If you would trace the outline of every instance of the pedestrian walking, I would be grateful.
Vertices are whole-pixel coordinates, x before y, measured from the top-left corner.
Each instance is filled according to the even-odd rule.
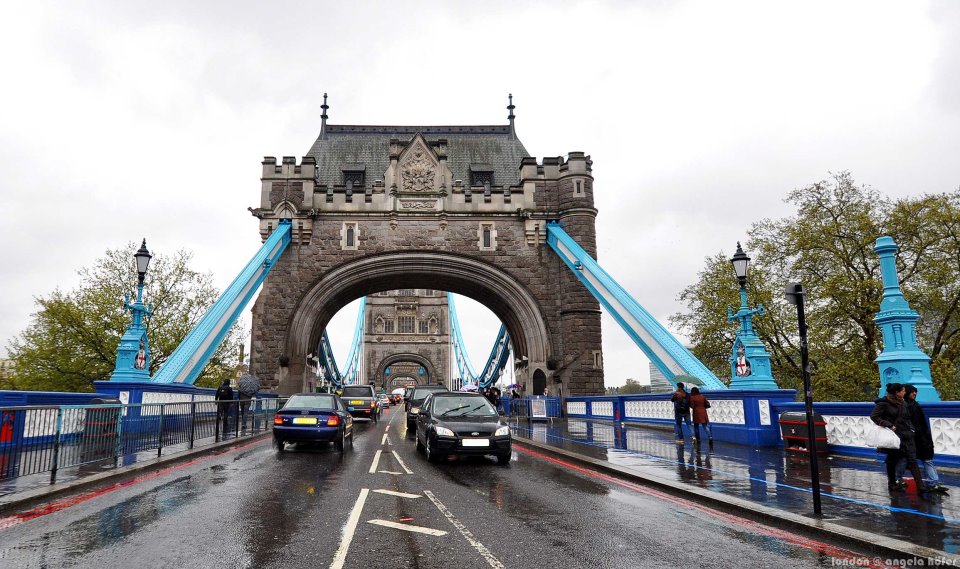
[[[246,418],[250,408],[252,399],[255,398],[260,388],[259,380],[253,375],[249,374],[245,374],[238,380],[238,398],[240,406],[240,414],[239,418],[241,432],[246,426]],[[251,424],[251,431],[255,425]]]
[[[490,388],[490,401],[493,405],[499,414],[502,414],[501,399],[501,392],[499,388],[494,386]]]
[[[686,423],[688,430],[692,431],[690,412],[690,395],[686,392],[684,383],[678,381],[676,389],[671,398],[674,407],[675,427],[675,431],[677,439],[677,444],[684,445],[684,433],[682,427],[682,422]]]
[[[917,462],[923,475],[925,486],[934,491],[942,493],[947,493],[949,489],[941,483],[937,472],[933,464],[934,448],[931,429],[928,421],[922,408],[916,401],[918,391],[916,387],[910,384],[904,384],[905,393],[904,400],[910,413],[911,423],[914,427]],[[906,457],[901,457],[897,466],[897,486],[906,487],[902,480],[907,467]]]
[[[217,401],[217,418],[218,424],[222,424],[221,434],[221,438],[225,438],[228,431],[230,411],[234,400],[234,392],[230,384],[230,379],[224,379],[220,387],[217,389],[215,397]]]
[[[911,472],[916,482],[918,493],[928,491],[923,482],[923,478],[917,460],[917,453],[915,441],[915,431],[911,421],[910,412],[904,399],[905,389],[901,383],[889,383],[886,389],[886,396],[875,401],[876,405],[869,418],[876,424],[882,427],[891,429],[900,439],[900,447],[896,449],[885,449],[887,456],[885,462],[888,481],[888,489],[892,491],[902,490],[896,479],[896,467],[901,458],[905,458],[907,467]]]
[[[699,388],[695,386],[690,389],[689,402],[692,413],[694,433],[694,442],[698,442],[702,440],[700,436],[700,426],[702,425],[707,436],[710,445],[713,445],[712,429],[707,410],[710,406],[710,403],[703,394],[701,394]]]

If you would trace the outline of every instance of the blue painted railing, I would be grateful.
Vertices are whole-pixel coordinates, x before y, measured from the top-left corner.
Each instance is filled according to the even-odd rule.
[[[557,222],[548,222],[547,227],[547,242],[579,280],[606,309],[667,379],[672,382],[676,375],[688,375],[698,378],[706,389],[720,390],[728,388],[675,337],[651,315],[607,273],[599,265]]]
[[[359,382],[360,378],[360,367],[362,355],[362,343],[365,327],[365,310],[366,298],[364,297],[360,302],[356,324],[350,350],[346,360],[345,370],[341,376],[340,385],[347,384],[355,384]]]
[[[291,224],[289,220],[281,220],[278,226],[256,254],[178,346],[154,376],[151,382],[193,384],[228,333],[230,328],[244,309],[272,268],[274,264],[290,242]]]

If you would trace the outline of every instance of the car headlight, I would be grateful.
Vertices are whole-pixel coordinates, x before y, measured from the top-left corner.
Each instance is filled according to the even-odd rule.
[[[420,411],[420,407],[411,407],[410,412],[413,414],[418,414]]]
[[[503,426],[498,428],[495,432],[494,436],[505,436],[510,434],[510,430],[509,426]]]
[[[437,435],[448,436],[455,436],[454,432],[451,430],[447,428],[441,426],[437,426],[435,429]]]

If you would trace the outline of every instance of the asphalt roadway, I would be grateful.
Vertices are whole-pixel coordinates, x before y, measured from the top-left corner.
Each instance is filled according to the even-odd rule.
[[[0,518],[0,567],[299,567],[430,568],[546,567],[579,568],[688,567],[883,567],[886,561],[741,517],[719,509],[518,444],[508,466],[497,466],[493,458],[455,459],[436,465],[427,462],[406,431],[402,407],[392,407],[378,423],[357,422],[355,444],[342,455],[330,445],[288,445],[286,452],[277,452],[266,438],[243,442],[233,449],[206,454],[126,480],[56,498]]]

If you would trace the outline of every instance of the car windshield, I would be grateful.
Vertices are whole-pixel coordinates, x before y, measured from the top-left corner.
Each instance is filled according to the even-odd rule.
[[[371,391],[369,387],[355,386],[347,386],[349,387],[344,387],[341,396],[345,398],[352,397],[372,397]]]
[[[429,395],[436,392],[441,391],[446,391],[445,389],[431,388],[416,388],[410,397],[410,399],[417,400],[421,400],[425,398]]]
[[[450,396],[446,397],[435,397],[433,407],[433,413],[438,416],[477,416],[490,417],[497,416],[497,412],[489,402],[484,397],[463,397]]]
[[[292,395],[283,408],[310,408],[326,410],[331,410],[335,408],[334,397],[327,395],[298,395]]]

